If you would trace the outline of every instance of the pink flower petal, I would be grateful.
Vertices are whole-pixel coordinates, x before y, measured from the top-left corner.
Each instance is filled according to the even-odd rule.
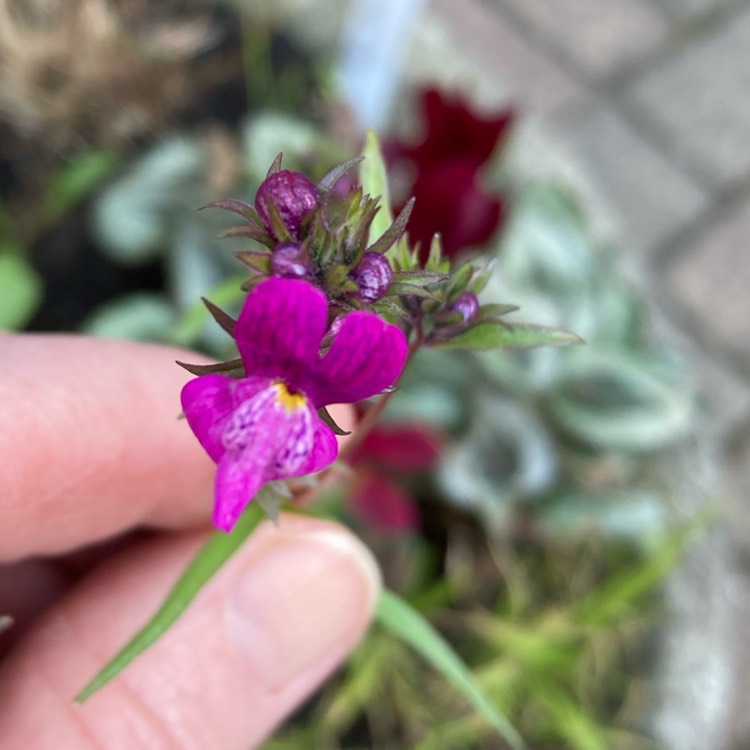
[[[235,331],[236,340],[248,377],[253,375],[282,379],[293,386],[297,387],[311,365],[317,360],[322,338],[327,328],[327,301],[324,293],[304,281],[279,278],[271,278],[258,285],[248,296],[238,319]]]
[[[226,451],[222,441],[222,432],[224,424],[234,409],[242,402],[251,398],[258,392],[269,387],[272,381],[267,378],[248,378],[237,380],[217,373],[200,377],[188,382],[184,387],[181,394],[182,409],[190,426],[200,443],[212,459],[218,462]]]
[[[398,379],[405,364],[408,353],[408,344],[402,331],[371,313],[358,311],[349,314],[343,318],[329,351],[319,362],[306,390],[317,407],[333,403],[353,403],[374,395],[391,385]]]
[[[333,432],[320,419],[307,400],[297,403],[290,403],[288,393],[282,384],[272,383],[240,403],[221,423],[220,440],[225,452],[219,461],[216,480],[214,522],[219,529],[230,530],[243,510],[253,498],[262,485],[269,481],[299,476],[323,469],[335,460],[338,446]]]

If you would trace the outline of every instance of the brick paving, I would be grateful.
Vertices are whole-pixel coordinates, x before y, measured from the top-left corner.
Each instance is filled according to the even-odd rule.
[[[712,469],[694,481],[680,509],[688,515],[709,498],[722,497],[727,523],[715,534],[709,534],[672,586],[676,611],[685,613],[683,632],[667,649],[667,689],[679,693],[660,714],[657,731],[667,750],[724,750],[750,746],[750,696],[746,691],[750,669],[750,566],[737,560],[750,560],[750,514],[746,513],[750,489],[750,0],[434,0],[432,9],[459,58],[474,65],[478,77],[475,93],[499,87],[525,111],[533,145],[565,153],[563,176],[579,179],[595,219],[604,214],[622,254],[638,266],[645,288],[661,310],[662,328],[693,357],[709,409],[699,433],[706,436]],[[710,580],[700,580],[695,571],[710,571]],[[693,477],[693,465],[675,473]],[[693,655],[687,661],[679,655],[687,650]]]

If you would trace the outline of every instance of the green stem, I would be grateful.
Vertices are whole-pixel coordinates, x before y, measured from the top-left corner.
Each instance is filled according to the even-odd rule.
[[[251,504],[239,519],[231,533],[215,532],[202,547],[182,574],[157,611],[146,624],[92,679],[75,698],[76,703],[82,703],[121,672],[131,662],[159,639],[187,608],[201,589],[241,545],[265,516],[257,504]]]

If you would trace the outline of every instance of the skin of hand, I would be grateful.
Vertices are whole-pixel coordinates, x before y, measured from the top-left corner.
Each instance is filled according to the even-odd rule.
[[[0,636],[8,651],[0,663],[0,748],[45,750],[250,748],[256,746],[343,661],[369,625],[381,582],[371,553],[352,535],[337,524],[295,515],[283,515],[278,528],[265,521],[198,596],[170,631],[83,705],[73,704],[74,695],[149,618],[191,558],[209,535],[214,467],[179,415],[179,391],[190,376],[174,364],[175,359],[194,361],[194,355],[164,347],[57,335],[3,335],[0,346],[0,614],[17,614],[18,622]],[[352,412],[340,409],[334,417],[346,426]]]

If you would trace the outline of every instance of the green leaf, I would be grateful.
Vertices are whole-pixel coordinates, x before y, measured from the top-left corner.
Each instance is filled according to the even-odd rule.
[[[13,249],[4,250],[0,247],[0,329],[8,329],[15,330],[21,328],[32,316],[41,302],[43,291],[42,281],[36,272],[27,262],[21,254]]]
[[[511,324],[497,321],[479,323],[447,340],[429,343],[432,346],[444,349],[461,349],[484,350],[502,348],[507,349],[528,348],[540,346],[563,346],[584,343],[578,335],[567,330],[522,323]]]
[[[74,700],[78,703],[82,703],[116,676],[132,661],[156,642],[183,613],[203,587],[235,552],[265,516],[258,504],[252,503],[241,516],[231,533],[215,532],[202,547],[175,584],[158,610],[146,624],[95,676],[80,692]]]
[[[114,173],[118,165],[118,157],[114,152],[105,150],[95,150],[80,155],[59,171],[55,176],[47,189],[44,199],[44,213],[47,220],[53,220],[60,216],[85,197],[95,188]]]
[[[386,170],[379,143],[376,134],[371,130],[367,132],[363,152],[364,160],[360,163],[359,176],[361,186],[364,192],[372,197],[381,197],[380,209],[374,218],[371,225],[370,238],[371,243],[381,237],[386,232],[393,222],[393,218],[390,208],[390,202]]]
[[[550,397],[549,406],[553,418],[565,431],[590,445],[608,449],[646,451],[665,446],[687,434],[695,417],[694,398],[683,367],[662,357],[605,349],[598,351],[590,346],[565,360],[556,392]]]
[[[383,590],[378,603],[376,617],[380,624],[416,651],[444,676],[446,680],[458,690],[477,712],[485,718],[514,750],[518,750],[524,746],[523,740],[504,715],[495,708],[477,683],[471,672],[451,647],[426,619],[401,598],[390,592]]]

